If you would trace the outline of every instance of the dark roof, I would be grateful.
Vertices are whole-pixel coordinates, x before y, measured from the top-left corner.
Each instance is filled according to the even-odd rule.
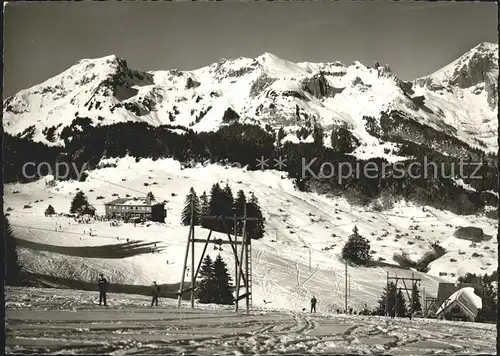
[[[130,198],[119,198],[104,204],[105,205],[118,205],[122,204],[127,201],[132,199]]]

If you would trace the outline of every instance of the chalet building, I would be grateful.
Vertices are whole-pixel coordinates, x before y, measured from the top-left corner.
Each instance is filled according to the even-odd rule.
[[[153,201],[146,198],[119,198],[105,204],[105,217],[128,220],[132,219],[149,220],[164,223],[166,215],[165,204],[162,202]]]
[[[474,287],[474,285],[469,283],[458,283],[440,282],[438,286],[437,303],[439,305],[440,305],[446,301],[450,296],[459,290],[466,287]]]
[[[482,307],[482,300],[480,296],[476,295],[473,287],[464,287],[455,292],[445,300],[439,308],[436,313],[438,319],[440,319],[470,321],[474,322],[479,311]]]
[[[473,300],[477,298],[481,301],[481,297],[475,294],[474,291],[480,295],[482,294],[477,285],[469,283],[451,283],[441,282],[438,287],[437,304],[439,307],[436,313],[436,316],[441,319],[456,320],[464,320],[474,321],[478,311]],[[473,290],[470,294],[469,290]]]

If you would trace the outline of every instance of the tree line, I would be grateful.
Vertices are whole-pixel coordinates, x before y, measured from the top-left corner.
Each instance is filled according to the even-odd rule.
[[[203,216],[216,216],[243,217],[245,212],[245,204],[246,206],[246,216],[250,218],[258,218],[259,220],[246,221],[246,235],[253,239],[259,239],[263,237],[265,230],[265,222],[259,202],[253,192],[249,193],[250,197],[247,199],[244,190],[239,190],[234,198],[231,187],[227,184],[223,189],[218,183],[214,183],[211,188],[209,196],[204,190],[200,197],[192,186],[186,197],[184,207],[181,216],[181,223],[184,225],[190,225],[192,216],[194,225],[202,226],[202,227],[223,233],[227,232],[234,234],[236,229],[236,235],[242,235],[243,229],[243,221],[236,221],[236,226],[233,219],[226,220],[224,224],[221,220],[209,219],[203,219]]]
[[[488,190],[496,191],[497,167],[491,163],[492,158],[483,154],[486,163],[481,166],[482,179],[463,179],[468,184],[482,192],[474,192],[457,185],[450,177],[452,166],[457,164],[459,157],[447,156],[425,146],[404,139],[399,150],[410,157],[402,163],[406,171],[410,171],[419,179],[407,175],[399,179],[390,174],[392,165],[384,159],[378,158],[363,160],[349,154],[358,144],[348,129],[342,126],[332,131],[331,139],[332,148],[323,146],[324,132],[319,126],[312,129],[314,142],[296,144],[288,141],[283,143],[284,133],[281,129],[277,134],[269,125],[264,128],[254,125],[235,123],[223,126],[216,131],[198,133],[180,126],[165,125],[153,127],[143,123],[129,122],[103,126],[92,126],[89,118],[78,118],[62,131],[61,137],[67,146],[63,148],[55,148],[28,141],[32,150],[18,149],[26,140],[5,135],[12,145],[6,160],[6,182],[27,181],[20,173],[24,162],[55,162],[59,161],[72,162],[78,165],[86,164],[89,169],[96,168],[102,158],[133,156],[138,160],[142,158],[173,158],[182,162],[206,162],[228,164],[237,163],[251,170],[258,170],[257,160],[263,157],[272,162],[280,157],[286,157],[286,167],[280,168],[294,179],[298,189],[307,190],[319,183],[334,192],[353,191],[368,201],[377,197],[384,191],[394,196],[427,204],[437,208],[445,208],[460,214],[474,213],[483,208],[485,203],[496,204],[499,198],[483,191]],[[436,179],[433,174],[425,176],[413,163],[425,164],[425,159],[437,163]],[[342,168],[330,173],[327,166],[323,171],[328,177],[313,176],[309,171],[318,174],[324,161]],[[389,174],[372,177],[360,174],[368,165],[381,173],[388,167]],[[358,174],[354,174],[339,181],[340,174],[347,175],[348,165],[358,168]],[[465,166],[465,173],[471,174],[476,166]],[[473,159],[480,153],[476,151],[468,151]],[[70,175],[68,179],[78,178]]]

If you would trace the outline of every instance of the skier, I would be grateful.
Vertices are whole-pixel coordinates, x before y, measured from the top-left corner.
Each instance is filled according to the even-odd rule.
[[[313,298],[312,297],[310,304],[311,302],[311,314],[313,311],[313,309],[315,314],[316,312],[316,307],[317,301],[314,295]]]
[[[99,295],[99,305],[102,305],[103,302],[104,306],[107,306],[106,295],[107,287],[108,283],[106,279],[104,278],[102,272],[98,281]]]
[[[156,284],[156,281],[153,282],[152,298],[151,307],[156,303],[156,306],[158,306],[158,299],[160,291],[160,287]]]

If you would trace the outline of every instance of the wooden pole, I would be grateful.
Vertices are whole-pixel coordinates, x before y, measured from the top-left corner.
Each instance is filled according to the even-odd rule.
[[[194,308],[195,292],[195,261],[194,240],[195,236],[194,231],[194,200],[192,196],[191,199],[191,214],[190,221],[191,229],[190,227],[191,235],[191,308]]]
[[[427,317],[427,300],[425,290],[425,286],[423,289],[423,293],[424,309],[424,317]]]
[[[239,273],[237,274],[236,287],[236,295],[235,310],[238,311],[239,305],[240,288],[241,280],[243,276],[243,273]],[[239,261],[242,263],[244,256],[245,247],[243,246],[241,250],[241,253]]]
[[[347,259],[345,262],[345,311],[347,314],[348,306],[348,282],[347,265]]]
[[[236,287],[236,291],[235,300],[236,298],[235,305],[235,311],[238,311],[239,307],[239,306],[240,286],[242,277],[244,277],[242,272],[236,274],[237,278],[235,282]],[[241,253],[239,260],[240,265],[241,264],[243,263],[244,253],[245,248],[246,247],[242,246]],[[238,271],[240,266],[236,266],[236,271]],[[244,238],[243,237],[242,242],[244,242]],[[236,262],[237,258],[235,258]]]
[[[389,316],[390,311],[389,310],[389,303],[388,305],[389,297],[389,272],[387,271],[386,289],[386,317]]]
[[[351,297],[351,281],[350,274],[347,276],[349,277],[348,282],[348,287],[349,297]]]
[[[235,250],[235,258],[234,279],[236,287],[236,298],[240,297],[239,296],[239,284],[238,261],[237,254],[238,254],[236,241],[237,243],[236,218],[236,211],[233,211],[233,228],[234,232]],[[235,311],[238,311],[238,302],[236,299],[235,307]]]
[[[226,232],[228,239],[230,242],[230,246],[232,249],[236,260],[238,258],[237,255],[236,250],[234,247],[234,243],[227,227],[227,225],[224,219],[222,219],[223,226],[226,230]],[[238,269],[238,273],[243,273],[242,267],[242,263],[237,262],[239,267]]]
[[[415,291],[416,284],[416,281],[414,281],[414,273],[412,273],[412,285],[411,298],[410,315],[410,320],[412,317],[414,305]]]
[[[247,207],[245,202],[244,207],[244,217],[245,219],[243,225],[243,247],[245,250],[245,262],[246,296],[246,310],[247,314],[249,313],[250,305],[250,296],[251,288],[250,284],[249,267],[249,248],[251,241],[251,239],[247,236],[246,231],[246,229]]]
[[[206,241],[202,254],[199,261],[198,266],[195,273],[195,279],[196,281],[200,269],[207,249],[211,238],[213,230],[210,230],[209,234]],[[196,243],[196,238],[195,241]]]
[[[399,292],[397,288],[397,281],[396,279],[396,283],[395,298],[395,317],[398,317],[399,315],[398,311],[399,307],[398,302],[399,304],[398,296]]]
[[[183,266],[182,277],[180,283],[179,291],[178,296],[178,308],[180,308],[181,304],[182,294],[184,286],[184,282],[186,271],[187,264],[190,244],[192,227],[190,226],[186,247],[185,257]]]
[[[235,304],[236,304],[235,310],[238,311],[239,306],[240,286],[243,273],[240,272],[237,276],[238,276],[236,282],[236,300]],[[244,222],[242,234],[242,242],[243,244],[239,261],[241,265],[243,262],[243,258],[247,256],[243,255],[246,250],[245,244],[245,240],[246,232],[245,234],[246,226],[246,220],[244,220]],[[245,274],[245,288],[247,289],[248,274]],[[244,210],[246,213],[246,203],[244,203]]]

